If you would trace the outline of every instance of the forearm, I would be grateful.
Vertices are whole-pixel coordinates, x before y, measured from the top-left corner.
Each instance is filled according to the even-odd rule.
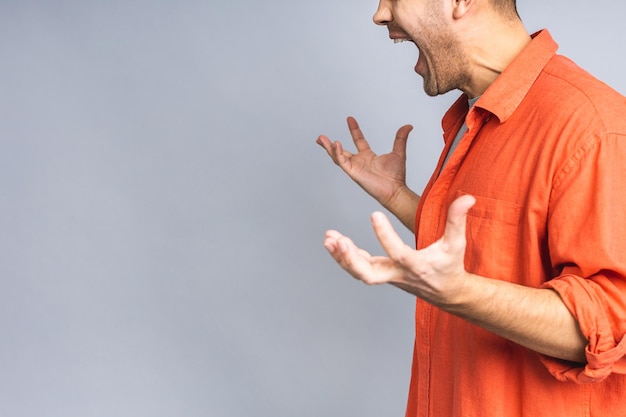
[[[382,205],[388,210],[404,225],[413,233],[415,229],[415,217],[418,204],[420,200],[420,196],[405,186],[399,188],[387,202],[381,202]]]
[[[454,302],[440,307],[447,311],[532,350],[553,357],[585,364],[585,349],[587,341],[580,331],[578,324],[555,291],[547,289],[537,289],[469,274],[463,293],[458,296]]]
[[[376,236],[388,257],[374,256],[359,248],[348,238],[335,231],[328,231],[324,244],[336,261],[354,277],[369,285],[388,283],[396,286],[440,308],[532,350],[552,357],[580,363],[586,363],[585,349],[588,343],[580,330],[578,323],[554,290],[531,288],[503,281],[481,277],[467,272],[464,265],[466,242],[466,215],[475,202],[473,197],[465,195],[458,198],[450,205],[443,235],[439,240],[420,250],[415,250],[404,243],[394,230],[388,219],[381,213],[374,213],[371,220]]]

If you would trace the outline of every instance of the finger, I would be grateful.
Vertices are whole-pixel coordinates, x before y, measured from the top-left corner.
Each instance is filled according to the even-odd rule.
[[[332,142],[331,141],[328,137],[324,135],[320,135],[316,140],[316,143],[328,151],[328,150],[330,147]]]
[[[364,250],[359,248],[348,238],[344,236],[338,240],[338,249],[334,255],[335,259],[343,269],[355,278],[368,285],[376,285],[394,281],[398,281],[402,274],[402,269],[389,258],[381,257],[374,257]]]
[[[339,232],[331,229],[326,231],[325,236],[327,238],[334,238],[336,239],[342,236],[343,235]]]
[[[412,131],[413,127],[412,125],[404,125],[397,131],[395,139],[393,145],[393,152],[397,153],[403,156],[407,155],[406,154],[406,147],[409,134]]]
[[[463,195],[452,202],[449,208],[442,242],[444,246],[443,249],[449,251],[460,250],[464,249],[466,242],[466,230],[467,214],[470,208],[474,205],[476,201],[474,197],[470,195]]]
[[[359,279],[363,276],[363,272],[371,270],[371,266],[370,262],[372,258],[371,254],[363,249],[357,247],[351,239],[334,230],[328,230],[325,236],[324,245],[330,253],[333,258],[339,263],[341,267],[348,271],[352,275]]]
[[[360,279],[372,275],[372,267],[370,263],[371,255],[366,251],[356,246],[352,240],[345,236],[340,236],[335,242],[335,248],[331,253],[332,256],[340,266],[354,277]]]
[[[338,243],[340,239],[344,238],[351,242],[351,240],[343,235],[337,231],[333,230],[328,230],[325,235],[324,246],[331,252],[337,250],[339,246]],[[364,258],[368,260],[373,257],[366,251],[357,247],[353,244],[356,248],[356,253]]]
[[[316,141],[317,144],[324,148],[335,164],[342,167],[348,160],[352,155],[350,152],[344,150],[340,142],[338,141],[332,142],[328,137],[324,135],[320,135]]]
[[[324,135],[321,135],[317,138],[316,143],[325,149],[329,156],[334,160],[335,160],[335,154],[334,156],[335,151],[334,149],[335,145],[334,144],[328,137]]]
[[[331,252],[344,252],[353,250],[357,253],[362,250],[355,245],[351,239],[346,236],[335,230],[328,230],[325,234],[324,246]]]
[[[415,254],[415,251],[404,243],[400,237],[395,231],[388,218],[382,212],[376,212],[372,214],[371,220],[377,238],[386,253],[393,261],[398,263],[401,265],[406,265],[411,254]]]
[[[327,230],[325,234],[325,235],[323,243],[324,246],[331,254],[332,256],[333,252],[337,250],[337,243],[338,239],[342,237],[342,234],[335,230]]]
[[[332,144],[332,153],[333,151],[332,157],[336,164],[343,168],[344,166],[353,155],[352,153],[343,149],[341,142],[337,141]]]
[[[359,126],[357,121],[352,117],[348,117],[347,120],[348,126],[354,143],[358,151],[361,151],[370,149],[369,144],[365,138]]]
[[[338,142],[332,142],[328,137],[324,135],[321,135],[317,138],[316,143],[325,149],[329,154],[329,155],[333,156],[334,150],[334,148]]]
[[[355,278],[369,285],[373,285],[399,281],[403,273],[402,269],[389,258],[379,257],[374,257],[368,252],[356,246],[349,238],[334,230],[328,230],[326,234],[324,245],[336,262],[346,271]]]

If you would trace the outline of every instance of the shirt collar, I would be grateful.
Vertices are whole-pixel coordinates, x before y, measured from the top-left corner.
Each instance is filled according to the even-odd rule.
[[[531,35],[532,40],[522,51],[505,69],[488,88],[474,107],[484,109],[497,117],[501,123],[506,121],[519,105],[530,89],[533,84],[548,62],[555,54],[558,48],[558,44],[552,38],[548,30],[544,29]],[[468,99],[464,93],[453,105],[444,117],[442,123],[445,132],[452,129],[465,114],[468,109]]]
[[[522,51],[505,69],[484,93],[477,105],[495,115],[501,123],[506,121],[520,104],[548,62],[556,53],[558,46],[546,29],[532,35],[533,40]]]

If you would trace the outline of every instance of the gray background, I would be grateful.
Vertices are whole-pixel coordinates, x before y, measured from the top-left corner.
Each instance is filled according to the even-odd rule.
[[[371,24],[375,0],[262,1],[5,1],[0,4],[0,416],[31,416],[403,416],[412,350],[412,297],[388,287],[367,288],[348,277],[330,260],[321,243],[326,228],[339,228],[366,248],[379,253],[367,217],[378,206],[340,172],[313,141],[321,133],[346,141],[345,116],[356,115],[376,152],[387,152],[396,129],[406,122],[416,126],[409,143],[409,184],[420,192],[441,148],[439,118],[458,93],[433,99],[423,95],[420,78],[412,71],[418,53],[412,44],[392,45],[384,29]],[[520,11],[530,31],[548,26],[566,54],[621,92],[625,92],[622,19],[626,6],[615,1],[584,2],[521,0]]]

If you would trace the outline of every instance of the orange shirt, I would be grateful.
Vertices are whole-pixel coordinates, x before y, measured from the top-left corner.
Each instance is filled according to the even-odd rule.
[[[416,216],[416,242],[419,249],[437,240],[443,233],[448,205],[460,194],[469,193],[478,201],[468,214],[467,231],[466,269],[475,274],[528,286],[556,289],[589,341],[586,366],[542,356],[417,299],[416,310],[416,338],[407,416],[452,417],[574,416],[607,417],[626,416],[626,178],[626,99],[557,53],[557,45],[546,30],[539,33],[468,111],[467,96],[462,96],[445,115],[442,123],[446,145],[438,166],[421,199]],[[450,145],[465,119],[468,129],[442,171],[441,166]]]

